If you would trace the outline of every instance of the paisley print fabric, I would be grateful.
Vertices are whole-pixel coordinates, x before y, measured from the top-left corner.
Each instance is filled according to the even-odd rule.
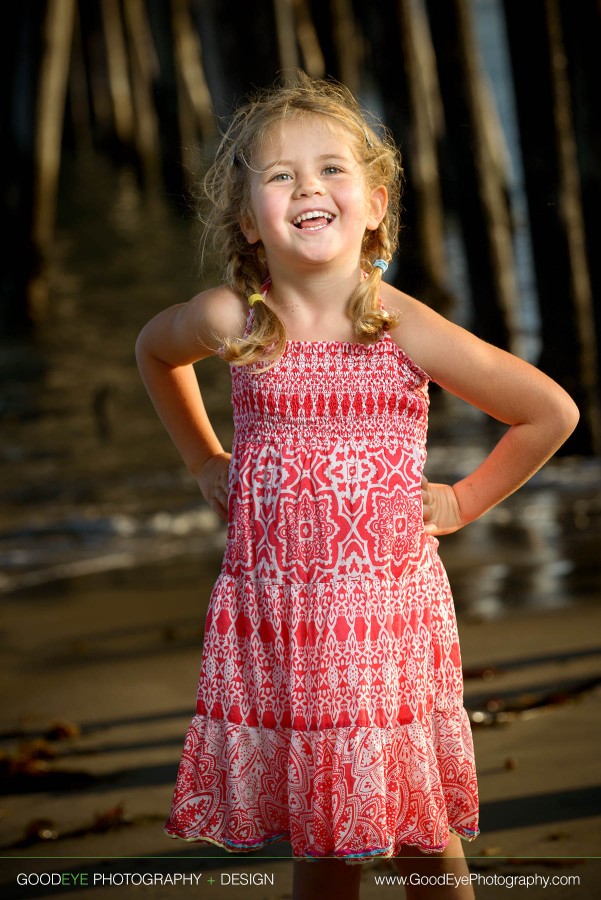
[[[477,835],[478,799],[470,726],[463,706],[461,662],[451,591],[437,552],[438,541],[424,533],[420,489],[427,429],[428,377],[386,336],[374,344],[288,341],[283,357],[265,373],[256,366],[231,368],[235,432],[230,473],[229,528],[223,567],[210,599],[196,709],[183,749],[167,833],[187,840],[212,842],[232,850],[250,850],[282,838],[290,840],[295,856],[360,858],[395,855],[404,843],[432,852],[445,848],[451,830],[469,840]]]

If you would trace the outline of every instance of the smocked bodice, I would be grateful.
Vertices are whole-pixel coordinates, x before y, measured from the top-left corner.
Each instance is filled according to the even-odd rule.
[[[424,447],[426,438],[428,403],[427,377],[387,335],[372,345],[330,341],[288,341],[285,352],[273,367],[262,373],[259,366],[232,367],[232,393],[237,441],[266,443],[291,442],[311,446],[337,440],[359,441],[370,444],[386,442],[407,443]]]

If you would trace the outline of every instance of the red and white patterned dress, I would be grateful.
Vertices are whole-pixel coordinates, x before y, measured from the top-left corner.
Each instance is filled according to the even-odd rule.
[[[462,698],[462,673],[453,600],[434,538],[424,533],[420,485],[426,454],[428,378],[387,335],[370,345],[333,341],[288,341],[285,353],[269,371],[258,373],[259,366],[232,367],[235,436],[230,470],[229,529],[223,567],[210,599],[195,717],[188,729],[166,832],[173,837],[211,842],[233,851],[252,850],[277,839],[289,839],[295,856],[357,859],[396,855],[403,843],[436,852],[447,844],[450,830],[469,840],[477,835],[478,799],[471,733]]]

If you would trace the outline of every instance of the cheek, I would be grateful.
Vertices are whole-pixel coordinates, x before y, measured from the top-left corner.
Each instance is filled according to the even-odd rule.
[[[265,232],[279,233],[284,226],[287,220],[288,210],[288,205],[278,197],[273,197],[265,200],[257,210],[257,223],[261,230]]]
[[[349,198],[353,204],[357,211],[357,217],[365,219],[369,217],[372,213],[371,198],[366,188],[355,192],[352,198]]]

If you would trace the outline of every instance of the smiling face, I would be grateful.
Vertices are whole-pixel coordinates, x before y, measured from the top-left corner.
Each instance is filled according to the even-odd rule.
[[[253,158],[250,174],[250,207],[240,222],[243,232],[250,245],[262,241],[269,269],[272,274],[282,268],[302,269],[311,266],[336,263],[348,267],[359,267],[362,243],[366,230],[376,230],[385,213],[387,196],[385,187],[369,188],[363,166],[355,154],[352,139],[341,126],[335,126],[322,116],[305,115],[269,128]]]

